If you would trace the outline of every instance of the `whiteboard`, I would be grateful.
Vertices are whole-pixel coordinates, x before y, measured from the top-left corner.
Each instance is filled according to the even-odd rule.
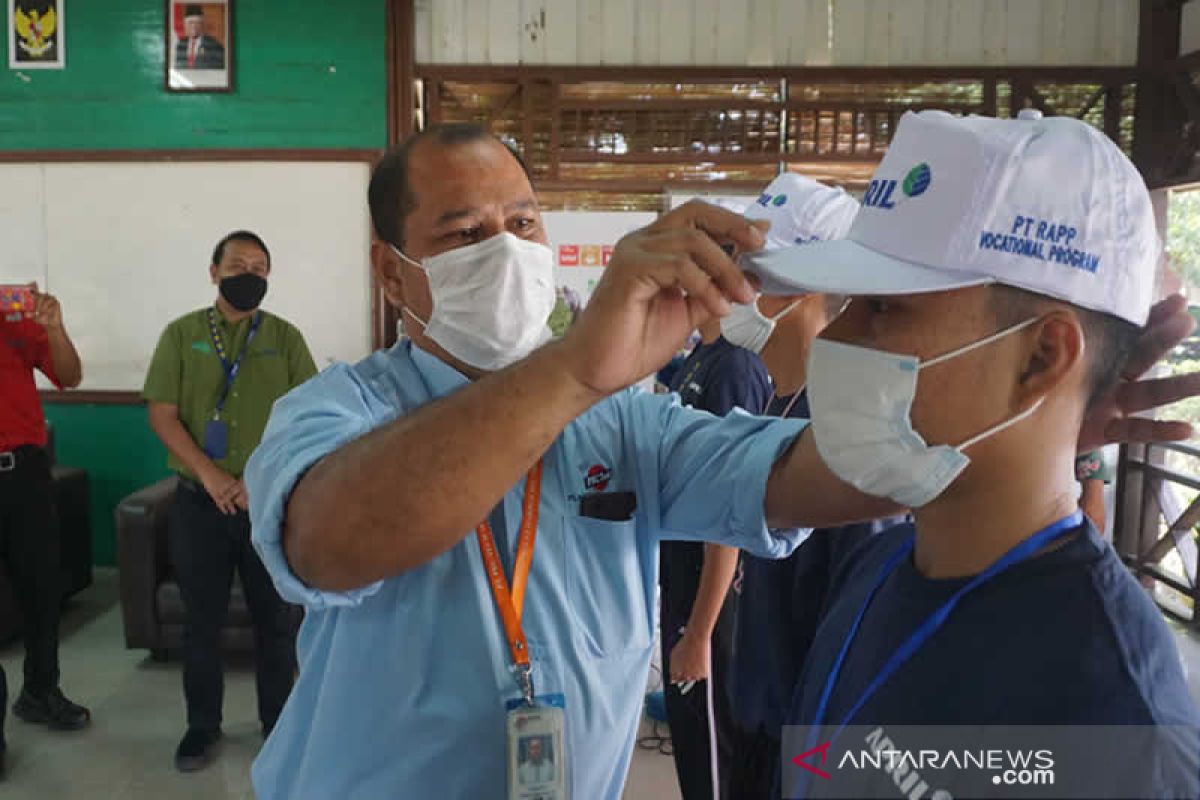
[[[0,254],[0,281],[37,279],[62,302],[65,323],[82,357],[86,389],[140,390],[153,349],[165,325],[182,314],[212,304],[217,294],[207,273],[214,244],[229,231],[246,228],[262,236],[271,251],[270,289],[262,307],[294,323],[304,335],[319,369],[336,360],[355,362],[371,350],[369,227],[366,193],[370,167],[364,162],[330,163],[276,162],[139,162],[22,165],[0,166],[0,184],[11,191],[0,193],[0,229],[9,245]],[[22,202],[14,202],[14,186],[21,186]]]

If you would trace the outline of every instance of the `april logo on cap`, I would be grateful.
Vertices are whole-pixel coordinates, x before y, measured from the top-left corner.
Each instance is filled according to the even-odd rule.
[[[773,196],[767,193],[763,193],[756,201],[760,206],[765,207],[773,206],[778,208],[786,204],[788,199],[786,194],[781,194]]]
[[[928,163],[922,162],[912,168],[901,182],[894,179],[872,179],[863,198],[863,206],[883,209],[891,209],[904,200],[922,195],[930,187],[932,180],[932,171]],[[903,196],[896,198],[895,194],[898,183]]]

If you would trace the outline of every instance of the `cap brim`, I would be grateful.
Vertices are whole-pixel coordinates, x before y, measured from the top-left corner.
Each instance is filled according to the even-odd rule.
[[[769,295],[783,295],[810,292],[857,295],[901,295],[943,291],[993,283],[993,278],[964,272],[936,269],[886,255],[847,239],[816,242],[744,255],[741,261],[741,267],[761,280],[760,292]]]

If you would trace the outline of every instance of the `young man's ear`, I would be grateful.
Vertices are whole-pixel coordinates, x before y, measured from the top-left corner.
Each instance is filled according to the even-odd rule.
[[[1082,364],[1085,353],[1085,341],[1082,327],[1077,315],[1063,309],[1049,312],[1031,328],[1032,345],[1028,351],[1020,384],[1022,395],[1044,397],[1078,371]]]
[[[373,239],[371,246],[371,258],[373,274],[378,285],[382,287],[390,304],[397,308],[405,306],[404,284],[401,275],[401,263],[399,258],[388,244],[377,239]]]
[[[219,284],[218,272],[219,266],[215,263],[211,264],[209,269],[210,275],[210,279],[213,284]]]

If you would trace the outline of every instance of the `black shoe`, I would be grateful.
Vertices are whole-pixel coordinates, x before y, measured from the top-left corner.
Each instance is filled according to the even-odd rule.
[[[65,697],[59,688],[56,687],[36,696],[24,688],[13,706],[13,713],[21,719],[29,723],[44,724],[55,730],[70,731],[82,729],[90,723],[91,715],[88,709],[72,702]]]
[[[210,763],[213,757],[216,743],[220,740],[222,734],[219,729],[214,731],[197,728],[189,728],[178,746],[175,756],[175,767],[182,772],[192,772],[202,769]]]

